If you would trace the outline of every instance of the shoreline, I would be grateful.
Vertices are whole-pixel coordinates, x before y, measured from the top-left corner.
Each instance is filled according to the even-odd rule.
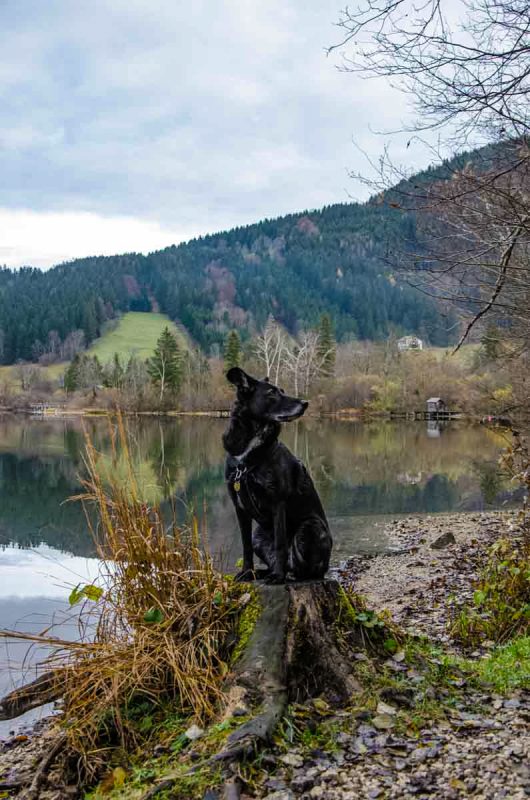
[[[353,733],[338,733],[338,750],[309,757],[300,752],[302,763],[283,780],[292,800],[410,800],[415,797],[455,800],[471,797],[481,800],[523,800],[530,795],[530,660],[526,666],[526,687],[499,693],[485,685],[477,686],[456,668],[453,680],[462,693],[442,714],[427,715],[418,730],[396,732],[375,726],[372,713],[354,711]],[[489,511],[413,515],[389,523],[386,527],[389,543],[397,552],[370,556],[352,556],[336,571],[341,584],[367,598],[369,607],[382,614],[389,612],[400,628],[439,653],[457,658],[464,656],[469,664],[479,664],[496,650],[493,642],[485,641],[466,653],[448,633],[449,615],[473,597],[473,582],[479,575],[491,545],[499,538],[510,535],[508,524],[514,512]],[[396,656],[387,661],[393,676],[385,698],[392,715],[407,700],[391,682],[409,680],[421,694],[426,677]],[[425,704],[446,703],[447,689],[424,688]]]
[[[473,581],[478,578],[480,569],[490,546],[506,532],[508,522],[513,516],[513,510],[442,512],[432,514],[418,513],[395,519],[384,527],[390,549],[386,553],[369,556],[351,556],[338,570],[338,578],[344,586],[368,598],[371,607],[380,612],[388,611],[399,625],[410,634],[426,635],[438,644],[451,645],[450,637],[446,632],[448,613],[444,600],[449,596],[454,596],[456,606],[469,601],[473,594]],[[460,649],[453,645],[455,652]]]
[[[375,731],[364,712],[354,718],[357,734],[339,734],[339,747],[310,756],[294,746],[289,752],[294,768],[285,768],[281,754],[266,792],[254,796],[278,800],[351,800],[355,798],[390,798],[433,797],[454,800],[463,797],[522,800],[530,794],[530,772],[523,759],[530,756],[530,691],[519,690],[502,697],[468,689],[465,707],[456,708],[451,719],[434,721],[412,738],[398,741],[391,731]],[[473,592],[472,581],[477,577],[491,543],[507,532],[511,511],[486,511],[411,515],[388,522],[386,530],[393,552],[371,556],[353,555],[332,572],[344,586],[366,597],[370,607],[379,612],[388,610],[404,631],[428,637],[431,642],[457,654],[462,652],[447,632],[448,611],[446,601],[452,595],[456,606],[469,600]],[[10,797],[20,796],[15,785],[45,749],[49,738],[46,720],[33,729],[0,743],[0,787],[12,785]],[[56,783],[58,775],[51,773],[49,789],[42,793],[42,798],[72,797],[72,789]],[[491,653],[492,643],[486,642],[469,655],[478,660]],[[477,766],[485,758],[488,766],[480,775]],[[400,663],[393,668],[406,670]]]
[[[37,420],[70,419],[89,417],[110,417],[119,412],[122,416],[145,417],[167,417],[171,418],[190,417],[201,417],[223,419],[230,418],[231,409],[221,409],[144,411],[138,410],[98,408],[62,408],[49,406],[50,410],[43,412],[37,412],[31,407],[0,407],[0,417],[16,416],[27,417]],[[451,422],[465,422],[471,424],[488,424],[492,427],[510,428],[510,424],[505,420],[501,421],[494,417],[486,423],[484,414],[469,414],[461,412],[455,412],[448,416],[430,416],[422,412],[371,412],[360,409],[339,409],[335,411],[311,411],[303,416],[307,419],[322,419],[349,422],[353,421],[362,422],[382,421],[403,422],[432,422],[445,424]],[[516,419],[527,422],[525,416]]]

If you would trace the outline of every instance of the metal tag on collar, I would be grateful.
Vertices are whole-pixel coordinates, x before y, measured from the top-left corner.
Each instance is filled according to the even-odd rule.
[[[243,473],[243,471],[238,467],[237,469],[236,467],[235,481],[234,479],[233,487],[236,492],[240,492],[241,486],[240,479]]]

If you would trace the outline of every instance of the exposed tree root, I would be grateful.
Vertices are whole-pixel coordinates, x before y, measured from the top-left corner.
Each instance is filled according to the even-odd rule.
[[[175,779],[169,778],[160,782],[153,787],[149,790],[142,796],[141,800],[149,800],[165,791],[166,789],[170,789],[175,783]]]
[[[61,696],[64,687],[63,672],[59,670],[45,673],[32,682],[13,691],[0,700],[0,720],[11,720],[30,710],[56,700]]]
[[[59,734],[53,741],[50,748],[38,765],[30,785],[21,795],[21,800],[37,800],[40,793],[40,789],[47,776],[47,772],[55,759],[64,747],[67,740],[66,734]]]
[[[252,755],[269,742],[290,701],[302,702],[311,697],[326,695],[335,701],[346,702],[359,688],[351,670],[348,647],[356,643],[355,627],[348,623],[347,615],[352,613],[336,580],[327,580],[276,586],[259,585],[257,589],[262,609],[243,652],[227,680],[226,690],[247,712],[250,717],[228,736],[222,750],[193,766],[188,774],[221,763],[226,765]],[[45,674],[32,683],[13,692],[0,701],[0,719],[9,719],[29,709],[58,698],[63,687],[63,673]],[[66,743],[66,736],[62,734],[54,739],[49,750],[39,764],[30,784],[22,796],[24,800],[37,800],[49,767]],[[175,785],[180,777],[168,777],[144,793],[142,800],[149,800]],[[343,633],[348,628],[347,644]],[[238,790],[234,784],[232,795]],[[228,718],[232,712],[227,708]]]

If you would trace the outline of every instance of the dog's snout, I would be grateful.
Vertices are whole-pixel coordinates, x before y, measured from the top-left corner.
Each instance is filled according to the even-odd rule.
[[[304,409],[305,411],[310,403],[307,401],[302,401],[302,405]]]

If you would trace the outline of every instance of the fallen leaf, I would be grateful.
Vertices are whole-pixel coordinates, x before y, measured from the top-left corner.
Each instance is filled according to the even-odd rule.
[[[223,596],[221,591],[217,590],[218,591],[214,592],[213,598],[213,602],[215,606],[221,605],[221,604],[223,600]]]
[[[164,615],[160,608],[152,607],[146,611],[143,617],[144,622],[151,624],[161,623],[164,619]]]
[[[114,768],[113,772],[114,788],[120,788],[124,785],[127,775],[126,771],[123,767],[119,767]]]
[[[313,701],[313,705],[319,713],[324,714],[329,712],[329,705],[326,701],[321,698],[315,698]]]

